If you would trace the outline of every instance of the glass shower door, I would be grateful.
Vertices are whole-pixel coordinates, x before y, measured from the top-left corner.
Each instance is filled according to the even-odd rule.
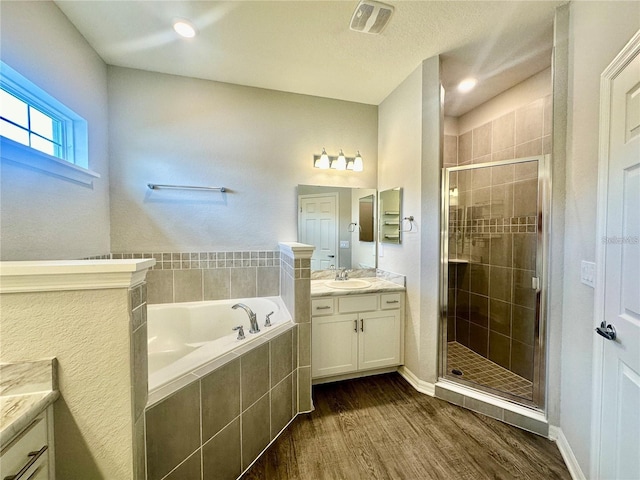
[[[544,156],[515,160],[447,168],[444,172],[444,227],[447,240],[443,246],[445,291],[446,317],[443,321],[442,375],[448,379],[505,396],[525,404],[540,405],[543,397],[544,344],[540,319],[540,310],[542,278],[542,168]]]

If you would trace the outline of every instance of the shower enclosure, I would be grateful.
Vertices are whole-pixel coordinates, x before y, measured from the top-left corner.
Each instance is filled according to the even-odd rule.
[[[545,333],[544,329],[545,275],[544,268],[548,179],[547,171],[548,157],[540,156],[512,160],[443,168],[443,188],[442,297],[441,376],[448,380],[488,392],[530,407],[544,408],[545,364]]]

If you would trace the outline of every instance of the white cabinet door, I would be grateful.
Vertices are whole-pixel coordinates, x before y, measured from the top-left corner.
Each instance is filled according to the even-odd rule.
[[[312,317],[312,378],[355,372],[358,368],[358,316],[354,314]]]
[[[400,310],[394,310],[392,311],[383,311],[367,313],[363,313],[359,315],[359,359],[358,366],[360,370],[379,368],[396,365],[400,363]]]

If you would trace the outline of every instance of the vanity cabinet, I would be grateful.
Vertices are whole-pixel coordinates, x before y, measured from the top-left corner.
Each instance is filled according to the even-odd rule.
[[[399,365],[403,363],[403,331],[404,291],[387,293],[325,297],[312,299],[312,377],[316,378],[347,374]]]
[[[39,415],[23,430],[0,451],[0,478],[4,479],[45,480],[53,479],[53,412],[52,407],[49,407]]]

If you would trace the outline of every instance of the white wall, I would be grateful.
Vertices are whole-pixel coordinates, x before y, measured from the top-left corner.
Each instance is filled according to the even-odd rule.
[[[107,127],[107,89],[106,66],[53,2],[21,2],[0,2],[1,60],[87,120],[89,136],[89,168],[102,176],[93,182],[93,188],[80,185],[45,173],[2,161],[0,185],[1,194],[0,222],[2,233],[0,256],[1,260],[72,259],[109,253],[109,181]]]
[[[422,67],[420,64],[379,106],[378,141],[379,160],[378,169],[378,190],[382,191],[397,187],[403,187],[403,216],[413,215],[416,219],[420,219],[421,205],[421,181],[420,177],[422,148]],[[378,267],[383,270],[399,273],[406,276],[405,362],[406,367],[418,376],[420,369],[420,237],[421,225],[417,224],[413,232],[403,234],[400,245],[380,244],[379,249]]]
[[[580,260],[594,261],[596,248],[596,217],[600,74],[640,27],[640,2],[572,2],[570,6],[568,125],[566,176],[566,211],[564,257],[564,310],[562,332],[562,372],[561,427],[583,471],[589,472],[590,425],[587,420],[591,415],[592,347],[594,339],[594,290],[580,283]]]
[[[297,239],[296,185],[301,184],[370,187],[375,185],[377,174],[377,107],[373,106],[109,66],[109,89],[111,172],[111,224],[112,252],[142,252],[273,249],[278,241]],[[319,154],[324,146],[330,155],[337,155],[341,147],[349,157],[360,151],[364,160],[364,172],[326,171],[313,168],[313,154]],[[149,191],[145,185],[149,183],[224,186],[233,191],[227,194],[177,191]]]

